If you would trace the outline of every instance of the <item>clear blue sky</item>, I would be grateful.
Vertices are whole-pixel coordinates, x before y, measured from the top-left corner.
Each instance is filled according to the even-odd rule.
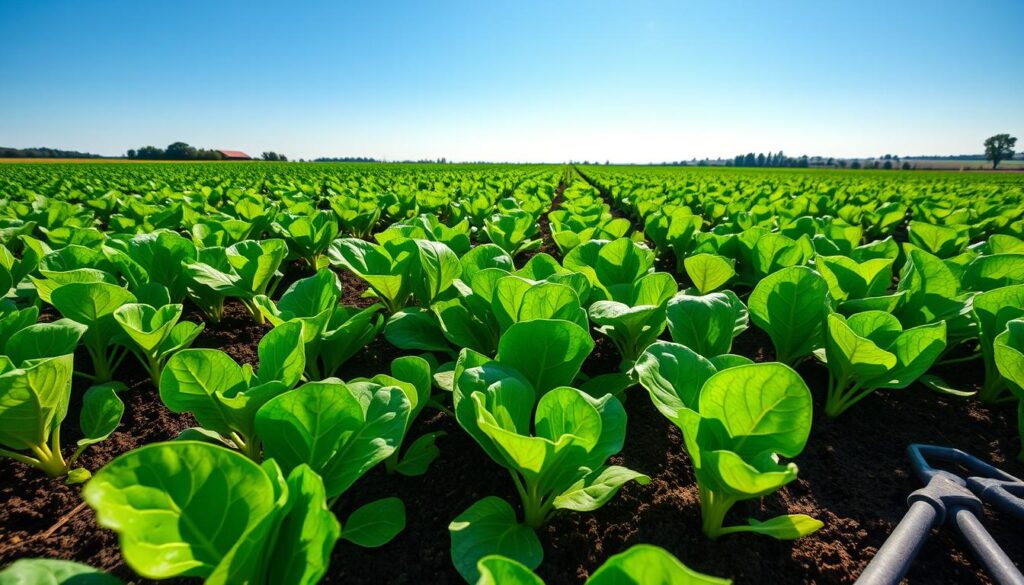
[[[452,160],[606,160],[635,163],[783,149],[790,155],[954,154],[980,151],[983,138],[1005,131],[1024,138],[1024,1],[690,2],[686,1],[264,2],[97,0],[0,1],[0,146],[54,146],[114,155],[133,147],[183,140],[196,146],[281,151],[292,157],[363,155],[390,158],[447,157]]]

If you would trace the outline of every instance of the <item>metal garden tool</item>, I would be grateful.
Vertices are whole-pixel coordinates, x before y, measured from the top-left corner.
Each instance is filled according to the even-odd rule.
[[[1002,585],[1024,585],[1024,576],[981,523],[983,504],[987,503],[1000,513],[1008,514],[1024,526],[1024,481],[958,449],[927,445],[911,444],[908,449],[912,467],[925,486],[911,494],[908,499],[909,509],[857,581],[855,585],[896,585],[909,568],[933,527],[948,525],[965,541],[995,583]]]

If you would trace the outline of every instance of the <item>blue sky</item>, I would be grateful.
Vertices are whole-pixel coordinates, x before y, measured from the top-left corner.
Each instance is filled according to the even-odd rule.
[[[41,2],[0,0],[0,145],[57,147],[117,155],[132,147],[183,140],[196,146],[278,151],[298,157],[362,155],[392,159],[446,157],[452,160],[562,161],[566,160],[661,161],[782,149],[788,154],[849,156],[978,153],[984,138],[999,131],[1024,136],[1024,1],[977,2],[745,2],[630,1],[406,2],[168,2],[57,0]]]

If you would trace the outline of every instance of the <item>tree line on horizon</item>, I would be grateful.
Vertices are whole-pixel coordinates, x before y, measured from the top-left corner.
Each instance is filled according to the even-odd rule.
[[[184,142],[178,141],[169,145],[164,149],[152,146],[145,146],[138,149],[129,149],[125,156],[131,160],[157,160],[188,161],[192,160],[203,161],[210,161],[223,160],[224,158],[220,151],[215,149],[206,149],[194,147]],[[267,161],[287,161],[288,159],[285,155],[272,151],[267,151],[262,153],[261,159]]]
[[[22,149],[9,147],[0,147],[0,158],[101,158],[100,155],[82,152],[41,147],[26,148]]]

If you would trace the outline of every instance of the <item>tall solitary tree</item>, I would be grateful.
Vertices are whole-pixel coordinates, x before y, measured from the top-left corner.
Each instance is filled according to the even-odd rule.
[[[1003,160],[1011,159],[1014,154],[1014,148],[1017,138],[1005,133],[992,136],[984,141],[986,159],[992,161],[994,170],[998,165]]]

